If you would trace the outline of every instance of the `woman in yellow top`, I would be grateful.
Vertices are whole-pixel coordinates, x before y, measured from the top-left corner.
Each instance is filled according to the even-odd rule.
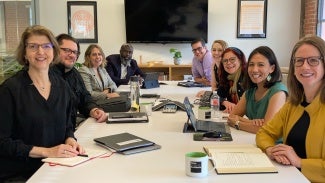
[[[265,151],[270,158],[281,164],[288,165],[292,165],[296,167],[312,182],[325,182],[325,125],[324,121],[325,117],[325,91],[324,72],[325,42],[320,37],[314,36],[303,37],[294,47],[289,65],[288,82],[289,97],[288,101],[272,119],[259,129],[256,136],[256,142],[258,147]],[[275,141],[283,136],[283,144],[276,145]]]

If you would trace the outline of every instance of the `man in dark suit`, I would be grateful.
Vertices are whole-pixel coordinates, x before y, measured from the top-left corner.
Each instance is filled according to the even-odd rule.
[[[133,48],[132,45],[126,43],[121,46],[120,50],[120,54],[116,54],[110,55],[106,57],[107,63],[106,69],[110,76],[116,84],[117,86],[121,85],[125,85],[129,83],[130,77],[135,75],[139,76],[144,77],[144,74],[140,69],[137,64],[136,60],[132,59],[133,52]]]

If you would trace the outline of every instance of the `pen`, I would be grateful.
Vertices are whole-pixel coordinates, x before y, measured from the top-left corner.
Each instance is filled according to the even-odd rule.
[[[79,154],[76,156],[87,157],[89,156],[86,154]]]

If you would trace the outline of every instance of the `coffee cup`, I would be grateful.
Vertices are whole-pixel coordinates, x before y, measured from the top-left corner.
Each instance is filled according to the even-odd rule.
[[[200,152],[190,152],[185,154],[185,165],[186,175],[193,177],[203,177],[207,176],[210,170],[209,169],[208,163],[209,159],[212,160],[206,153]],[[215,168],[211,169],[212,170]]]

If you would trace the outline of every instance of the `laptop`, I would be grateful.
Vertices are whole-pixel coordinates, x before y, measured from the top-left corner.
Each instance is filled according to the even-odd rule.
[[[187,81],[183,82],[178,82],[178,86],[187,87],[205,87],[205,85],[204,84],[192,81]]]
[[[147,89],[153,88],[157,88],[159,87],[159,83],[158,79],[159,77],[159,73],[157,72],[147,72],[146,74],[145,72],[144,81],[142,83],[142,87],[140,88]]]
[[[185,111],[186,111],[188,117],[188,121],[185,123],[183,131],[184,133],[187,132],[207,132],[214,131],[224,133],[229,133],[230,135],[230,129],[226,122],[216,122],[212,121],[200,120],[196,119],[192,107],[188,98],[189,97],[185,97],[184,100]]]

